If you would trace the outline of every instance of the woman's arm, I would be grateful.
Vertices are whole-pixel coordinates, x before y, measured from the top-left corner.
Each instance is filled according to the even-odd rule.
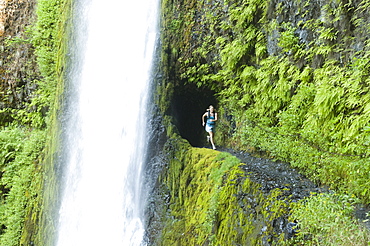
[[[205,123],[205,119],[204,119],[207,114],[208,113],[204,113],[202,117],[202,124],[204,127]]]

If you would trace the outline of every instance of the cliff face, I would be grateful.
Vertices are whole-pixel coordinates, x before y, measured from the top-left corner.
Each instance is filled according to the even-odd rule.
[[[290,206],[289,201],[293,195],[295,200],[307,196],[308,191],[315,191],[313,184],[305,183],[304,188],[298,188],[299,182],[290,185],[286,179],[283,185],[279,185],[273,174],[265,176],[263,180],[270,182],[262,185],[252,180],[256,178],[256,173],[247,171],[252,166],[250,162],[242,163],[240,159],[226,152],[220,152],[209,149],[192,147],[183,139],[173,137],[168,140],[163,149],[165,154],[162,158],[161,163],[167,163],[159,177],[159,192],[154,196],[148,217],[149,222],[148,233],[149,245],[260,245],[283,244],[284,240],[292,236],[292,231],[287,231]],[[297,194],[295,188],[300,189],[301,194]],[[299,180],[305,180],[301,176]]]
[[[270,156],[284,160],[299,168],[317,182],[321,182],[360,198],[365,202],[369,202],[369,122],[370,118],[368,36],[369,15],[367,11],[369,1],[328,1],[212,0],[162,0],[162,37],[161,70],[158,78],[156,102],[166,127],[168,140],[164,145],[164,168],[158,178],[162,203],[157,220],[167,222],[157,227],[159,234],[151,234],[151,240],[159,245],[174,244],[228,244],[250,242],[260,243],[281,242],[283,236],[275,234],[272,224],[289,210],[285,200],[278,199],[281,191],[277,189],[266,195],[259,192],[259,185],[251,182],[241,169],[242,164],[233,157],[210,150],[192,148],[176,135],[176,130],[194,146],[203,146],[204,133],[200,123],[200,115],[209,104],[215,104],[220,114],[216,143],[242,150],[259,150]],[[34,17],[34,1],[2,1],[0,18],[1,52],[0,105],[2,126],[12,121],[13,109],[24,108],[36,88],[36,82],[40,77],[33,52],[34,48],[28,39],[25,30]],[[52,51],[51,58],[44,61],[44,75],[54,73],[62,74],[63,64],[52,59],[62,59],[63,53],[56,50],[61,38],[54,40],[56,24],[64,26],[61,16],[66,7],[59,1],[42,1],[48,6],[41,11],[54,14],[50,23],[46,21],[40,24],[41,33],[38,41],[45,51]],[[22,234],[22,242],[31,243],[37,229],[37,216],[30,215],[28,232],[24,232],[24,206],[18,206],[19,216],[17,223],[9,220],[0,229],[0,234],[11,232],[11,241],[17,246]],[[13,165],[22,138],[9,153],[3,153],[5,166]],[[40,194],[38,189],[33,196],[22,182],[13,186],[24,188],[15,197],[35,197]],[[1,203],[11,202],[18,205],[23,202],[1,196]],[[325,202],[337,205],[337,200],[322,200],[318,198],[316,208]],[[19,177],[18,173],[2,172],[1,177]],[[13,193],[2,184],[2,191],[9,198]],[[38,159],[44,144],[40,144],[33,157]],[[322,222],[313,221],[305,227],[317,228]],[[45,84],[54,89],[56,79],[52,78]],[[29,204],[29,209],[38,210],[39,202]],[[21,166],[27,167],[33,160],[26,159]],[[338,215],[346,206],[336,206]],[[326,224],[338,219],[335,213]],[[53,6],[61,6],[55,15]],[[17,225],[17,232],[8,225]],[[27,183],[37,184],[41,179]],[[318,210],[312,209],[313,218]],[[331,213],[332,206],[324,214]],[[6,131],[2,136],[9,138]],[[313,238],[316,232],[308,235]],[[31,142],[28,147],[36,145]]]
[[[194,104],[189,102],[195,99],[184,88],[197,87],[209,101],[214,100],[220,116],[216,138],[216,142],[238,149],[263,151],[269,156],[292,163],[293,167],[298,167],[315,181],[327,184],[334,188],[348,190],[366,202],[370,201],[367,174],[369,172],[370,116],[369,70],[370,66],[368,39],[369,15],[367,11],[368,1],[274,1],[270,0],[218,1],[175,1],[162,1],[162,24],[163,50],[162,54],[165,77],[161,91],[174,91],[172,101],[176,104],[176,99],[179,95],[189,99],[182,102],[175,118],[187,117],[196,119],[192,127],[197,128],[199,115],[197,111],[189,114]],[[190,129],[183,126],[189,122],[175,121],[182,136],[186,137]],[[209,105],[203,100],[200,107],[204,109]],[[167,106],[165,113],[171,112],[171,106]],[[208,96],[207,91],[213,92],[215,97]],[[186,116],[180,113],[187,112]]]
[[[5,0],[0,2],[0,146],[0,245],[50,245],[45,241],[50,240],[49,236],[53,230],[51,225],[41,226],[51,220],[47,212],[52,208],[46,204],[51,203],[52,199],[44,198],[43,189],[46,187],[52,190],[55,184],[50,175],[46,178],[44,174],[56,169],[52,166],[57,144],[55,136],[59,133],[56,127],[55,116],[58,109],[57,91],[61,93],[65,53],[65,41],[70,11],[71,1],[55,0],[38,0],[36,6],[36,0]]]
[[[36,80],[40,79],[33,46],[26,31],[30,32],[30,25],[36,21],[35,10],[36,2],[33,0],[28,1],[20,0],[8,1],[1,1],[0,10],[0,55],[1,59],[0,78],[0,110],[4,110],[0,114],[0,119],[2,125],[12,120],[11,112],[3,109],[15,109],[24,108],[24,102],[30,102],[32,95],[36,88]]]
[[[330,1],[218,0],[162,0],[161,74],[157,88],[158,97],[156,102],[165,118],[169,139],[164,148],[169,157],[164,172],[159,178],[165,202],[162,206],[168,217],[163,228],[154,228],[154,235],[162,234],[161,240],[169,244],[188,245],[237,245],[241,244],[260,245],[281,244],[284,236],[270,228],[260,227],[249,211],[248,197],[238,200],[238,194],[253,194],[249,198],[257,202],[254,209],[264,207],[266,203],[271,205],[273,215],[267,213],[262,225],[278,224],[280,214],[291,213],[301,221],[301,237],[296,241],[288,241],[286,245],[306,245],[325,244],[332,245],[361,244],[369,239],[367,232],[358,237],[362,242],[347,241],[338,233],[325,231],[318,220],[323,215],[325,223],[332,223],[330,218],[338,202],[344,221],[350,221],[351,205],[358,198],[366,204],[370,201],[368,174],[370,170],[368,149],[370,142],[370,78],[368,73],[370,66],[368,38],[369,1]],[[209,187],[211,173],[219,168],[213,161],[217,159],[216,155],[204,161],[210,153],[183,145],[171,147],[177,132],[194,146],[204,145],[202,132],[191,135],[201,129],[200,120],[201,114],[209,104],[214,104],[218,110],[220,118],[217,123],[216,144],[244,151],[258,152],[270,157],[288,162],[318,184],[324,184],[344,195],[350,200],[323,195],[308,199],[292,208],[279,204],[278,188],[268,195],[274,198],[259,199],[258,185],[249,186],[244,184],[248,179],[237,164],[225,172],[218,193]],[[232,231],[222,234],[222,223],[226,223]],[[212,199],[217,200],[218,207],[213,206]],[[209,199],[204,195],[204,190],[208,191]],[[258,211],[261,219],[264,212]]]

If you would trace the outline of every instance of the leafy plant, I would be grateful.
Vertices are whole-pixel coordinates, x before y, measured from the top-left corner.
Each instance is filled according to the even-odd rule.
[[[31,101],[20,108],[3,108],[1,113],[11,115],[11,119],[4,128],[0,130],[0,213],[0,245],[8,246],[17,245],[27,245],[33,242],[40,245],[45,245],[45,237],[39,236],[40,231],[43,231],[41,223],[42,196],[45,166],[46,162],[44,159],[46,154],[46,144],[57,132],[55,121],[55,114],[58,109],[58,102],[57,93],[61,93],[65,55],[65,46],[67,26],[65,26],[72,1],[48,0],[38,1],[38,7],[37,11],[38,17],[36,24],[27,30],[28,37],[26,41],[22,39],[15,39],[9,40],[8,45],[18,45],[24,42],[31,42],[35,47],[42,78],[33,82],[39,87],[32,96]],[[51,142],[47,143],[49,151],[54,151]],[[46,156],[50,158],[50,153]],[[49,132],[53,133],[47,136]]]
[[[298,234],[296,238],[290,240],[289,245],[365,245],[369,242],[370,238],[366,228],[357,222],[352,218],[353,210],[353,206],[357,201],[355,197],[346,195],[328,194],[318,194],[297,203],[292,210],[291,221],[295,220],[298,221]]]
[[[45,139],[44,132],[40,131],[27,132],[16,127],[9,127],[0,131],[0,137],[2,148],[0,155],[1,165],[0,163],[1,171],[0,187],[3,187],[0,194],[1,198],[0,211],[0,215],[1,227],[6,228],[0,236],[0,245],[8,246],[13,245],[18,245],[23,231],[24,221],[26,214],[25,208],[29,202],[37,197],[37,194],[30,194],[35,191],[29,188],[32,186],[31,182],[36,174],[40,178],[39,173],[35,172],[39,163],[36,162],[45,143]]]

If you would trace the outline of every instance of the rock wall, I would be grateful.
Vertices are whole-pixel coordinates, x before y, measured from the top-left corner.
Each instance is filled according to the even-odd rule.
[[[30,27],[34,23],[36,16],[35,14],[36,0],[2,0],[0,3],[0,111],[9,108],[23,108],[25,102],[30,102],[33,93],[37,87],[35,80],[41,79],[36,63],[36,59],[34,53],[34,48],[27,33],[32,31]],[[7,111],[2,111],[0,115],[1,124],[5,124],[12,120],[11,112]]]
[[[233,0],[171,1],[164,1],[162,3],[162,60],[166,67],[163,71],[163,77],[159,91],[167,91],[169,100],[162,106],[164,114],[170,114],[171,103],[176,101],[173,92],[190,85],[196,85],[201,90],[210,90],[214,93],[220,116],[216,138],[216,142],[237,149],[263,151],[267,156],[289,162],[317,182],[324,183],[335,189],[346,190],[359,197],[366,203],[370,200],[367,175],[370,169],[368,148],[370,143],[370,78],[368,72],[370,65],[368,39],[369,15],[367,11],[369,1],[314,1]],[[188,112],[183,117],[195,118],[199,117],[198,113],[190,114],[191,108],[176,113]],[[185,129],[180,122],[174,122],[179,129]],[[183,106],[191,105],[184,101]],[[179,132],[184,137],[186,132]],[[185,131],[193,131],[189,128]]]
[[[167,141],[163,149],[165,154],[161,162],[166,163],[158,179],[157,192],[153,199],[149,214],[148,239],[148,245],[243,245],[247,243],[251,245],[269,245],[273,242],[282,242],[285,238],[285,228],[287,224],[287,216],[289,207],[287,198],[283,195],[283,190],[273,189],[267,193],[262,192],[259,184],[255,183],[249,179],[242,167],[246,165],[237,158],[227,153],[203,148],[193,148],[185,140],[173,137]]]
[[[54,175],[45,176],[45,172],[57,175],[54,161],[59,142],[56,116],[60,106],[59,96],[62,92],[66,50],[66,43],[68,23],[70,19],[71,1],[67,0],[6,0],[0,2],[0,130],[2,149],[0,156],[0,244],[8,246],[19,245],[50,245],[51,236],[54,230],[53,220],[51,214],[52,207],[47,205],[55,202],[55,196],[45,192],[44,189],[56,191]]]
[[[198,127],[196,122],[186,127],[177,119],[192,118],[197,121],[199,114],[192,101],[198,101],[199,91],[211,91],[219,112],[220,117],[216,138],[218,144],[240,150],[262,153],[263,155],[288,162],[315,182],[360,199],[365,203],[369,203],[368,174],[370,170],[368,147],[370,140],[369,54],[368,37],[368,1],[330,1],[218,0],[162,0],[161,42],[161,63],[157,87],[156,103],[163,116],[169,139],[165,146],[164,171],[158,178],[160,190],[156,195],[162,202],[152,202],[160,208],[150,216],[153,227],[149,227],[149,240],[157,245],[261,245],[282,244],[284,237],[281,229],[289,225],[282,215],[290,212],[287,203],[281,198],[279,189],[274,189],[266,196],[260,194],[258,185],[250,181],[248,175],[240,171],[240,163],[226,169],[223,176],[216,180],[221,183],[215,190],[211,176],[222,167],[216,153],[209,150],[192,148],[178,139],[178,134],[185,138]],[[315,221],[306,226],[319,234],[319,222]],[[313,233],[298,242],[304,245],[317,235]],[[178,103],[180,96],[182,109],[173,111],[173,105]],[[181,91],[191,88],[197,86],[194,94],[189,90],[184,97]],[[310,216],[314,220],[314,213],[320,210],[316,206]],[[268,186],[268,180],[262,180],[262,187]],[[327,238],[341,238],[336,234]],[[298,210],[306,211],[304,205]]]

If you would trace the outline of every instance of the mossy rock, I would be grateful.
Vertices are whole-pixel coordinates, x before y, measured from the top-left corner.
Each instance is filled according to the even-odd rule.
[[[170,195],[170,200],[166,207],[167,215],[163,220],[164,226],[161,237],[156,239],[155,245],[243,245],[250,243],[259,243],[263,241],[277,241],[282,239],[274,231],[273,224],[275,220],[287,214],[288,204],[283,200],[278,199],[281,190],[275,189],[265,196],[260,189],[260,185],[251,181],[241,167],[246,164],[242,163],[238,158],[228,153],[202,148],[191,147],[186,141],[179,139],[170,139],[165,148],[168,155],[168,165],[160,181],[165,184]]]

